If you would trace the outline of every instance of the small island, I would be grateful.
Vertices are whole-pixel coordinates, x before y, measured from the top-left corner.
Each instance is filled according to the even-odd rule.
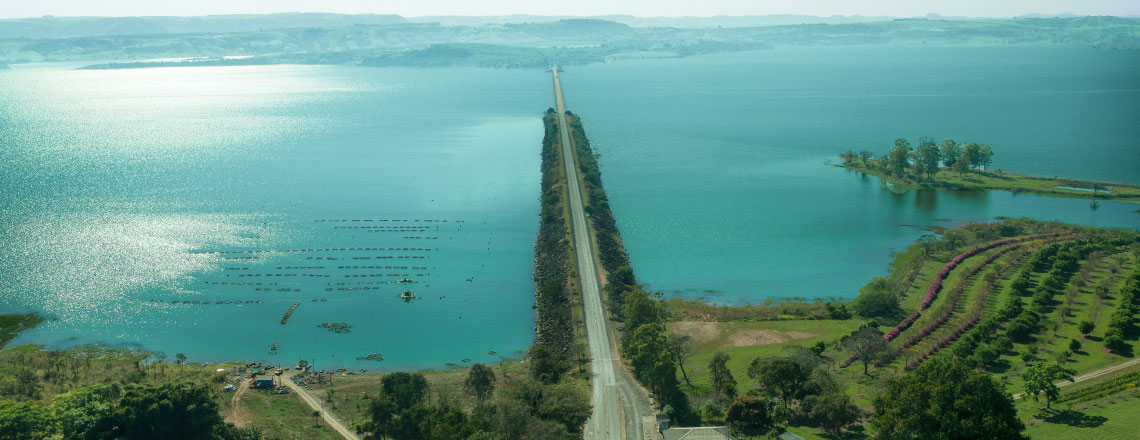
[[[889,152],[878,157],[868,150],[857,152],[849,150],[840,155],[843,168],[876,176],[894,185],[912,189],[985,190],[1000,190],[1018,193],[1030,193],[1055,197],[1093,199],[1090,205],[1094,210],[1098,205],[1097,200],[1140,202],[1140,186],[1086,181],[1054,177],[1050,178],[1023,175],[988,169],[994,155],[989,145],[971,142],[959,143],[950,139],[937,143],[930,139],[922,139],[914,149],[906,139],[900,138],[894,141],[894,146]]]

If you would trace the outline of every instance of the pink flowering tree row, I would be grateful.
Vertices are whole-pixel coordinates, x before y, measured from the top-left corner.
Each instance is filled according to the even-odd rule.
[[[942,267],[931,282],[921,303],[918,310],[906,318],[890,331],[884,335],[884,343],[892,340],[916,321],[921,315],[922,311],[928,308],[937,297],[942,288],[943,282],[950,272],[965,260],[979,253],[1004,245],[1036,239],[1051,237],[1068,233],[1067,231],[1042,234],[994,241],[971,249],[956,256]]]
[[[1062,231],[994,241],[974,248],[958,255],[940,269],[928,287],[926,295],[920,305],[920,309],[910,315],[884,335],[883,341],[884,345],[897,337],[900,333],[908,328],[921,316],[921,312],[927,308],[936,298],[942,287],[942,283],[951,271],[968,258],[977,254],[1000,246],[1032,240],[1047,238],[1070,234],[1070,231]],[[953,308],[948,308],[944,315],[931,324],[932,328],[925,332],[920,332],[920,336],[908,342],[912,344],[949,321]],[[971,276],[987,264],[991,263],[1002,254],[1012,249],[1013,247],[1001,251],[987,259],[985,263],[974,268],[969,276]],[[841,362],[840,368],[844,368],[857,360],[857,356],[853,355]],[[980,312],[975,317],[971,319],[962,331],[972,327],[980,318]],[[900,350],[891,350],[896,354]],[[951,336],[956,339],[959,334]]]

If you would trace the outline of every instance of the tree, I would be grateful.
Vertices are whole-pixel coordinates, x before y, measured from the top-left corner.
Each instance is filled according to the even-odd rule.
[[[798,363],[788,358],[773,358],[769,359],[755,358],[748,368],[748,376],[756,380],[761,389],[771,394],[780,396],[785,408],[790,408],[790,399],[797,394],[809,377],[809,373]]]
[[[184,368],[184,364],[187,359],[186,355],[182,353],[177,353],[175,357],[176,358],[176,362],[180,367],[180,374]]]
[[[952,139],[947,139],[942,142],[940,149],[940,153],[944,166],[949,169],[954,169],[955,165],[962,153],[961,147]]]
[[[310,415],[314,418],[314,422],[315,426],[320,426],[320,421],[319,423],[321,413],[319,412],[321,411],[314,410]]]
[[[335,394],[335,390],[332,386],[328,386],[325,391],[326,397],[326,401],[330,403],[334,402]]]
[[[398,372],[384,376],[381,380],[381,385],[383,393],[391,400],[397,410],[409,408],[424,401],[428,395],[429,386],[424,376],[418,373]]]
[[[734,430],[749,434],[756,435],[763,434],[772,428],[773,422],[769,412],[769,403],[760,397],[745,395],[736,398],[728,408],[725,418],[726,423]]]
[[[472,367],[464,383],[464,388],[466,392],[476,397],[479,402],[484,401],[492,395],[495,385],[496,378],[491,368],[481,363],[475,363]]]
[[[870,425],[876,432],[876,438],[903,439],[967,440],[984,438],[994,440],[1025,440],[1023,423],[1019,420],[1010,395],[987,374],[980,373],[947,357],[935,357],[920,366],[910,374],[888,380],[885,392],[873,399],[874,409]]]
[[[805,407],[811,408],[807,412],[807,416],[821,426],[827,434],[837,438],[841,437],[844,431],[855,424],[860,415],[858,408],[852,403],[850,398],[841,391],[833,391],[820,394],[815,394],[805,397],[804,401]]]
[[[873,157],[873,153],[867,150],[863,150],[858,153],[864,167],[868,166],[868,164],[867,160]]]
[[[865,325],[851,334],[845,337],[840,340],[840,347],[845,350],[850,351],[863,363],[863,373],[869,376],[868,369],[869,363],[879,358],[885,349],[885,345],[883,342],[883,333],[874,326],[870,325]]]
[[[852,308],[857,315],[867,318],[881,317],[893,315],[899,310],[898,299],[891,291],[891,283],[887,277],[874,277],[870,282],[859,289],[859,294],[852,304]]]
[[[1028,367],[1020,374],[1025,383],[1024,384],[1025,392],[1037,400],[1039,395],[1044,395],[1046,400],[1046,408],[1050,408],[1050,402],[1059,396],[1060,388],[1054,383],[1063,380],[1073,381],[1074,370],[1066,368],[1055,362],[1032,365]]]
[[[111,436],[111,432],[114,428],[112,416],[116,408],[122,389],[117,385],[110,385],[102,384],[89,387],[82,388],[54,397],[51,404],[52,411],[59,423],[59,431],[65,440],[91,439]]]
[[[563,373],[570,368],[568,361],[564,356],[556,352],[544,344],[536,344],[529,350],[529,358],[531,365],[529,370],[532,377],[544,383],[549,384],[557,383],[560,379]]]
[[[969,152],[964,150],[962,154],[958,159],[953,166],[953,170],[957,172],[960,176],[967,172],[971,171],[971,163],[968,156]]]
[[[981,145],[973,142],[967,142],[964,148],[963,155],[961,159],[965,160],[969,168],[979,168],[982,163],[982,150]]]
[[[0,431],[5,439],[20,440],[38,440],[50,437],[54,430],[55,426],[51,411],[38,403],[30,401],[16,402],[5,400],[0,400]]]
[[[895,146],[888,154],[886,164],[888,172],[892,175],[901,178],[905,177],[905,172],[909,165],[909,158],[910,150],[909,143],[906,139],[900,138],[895,140]]]
[[[623,295],[624,301],[622,308],[622,315],[624,319],[625,334],[629,335],[636,331],[639,327],[645,324],[650,323],[660,322],[660,309],[658,303],[652,300],[647,292],[641,286],[634,286]]]
[[[727,367],[728,355],[722,352],[716,352],[708,365],[713,387],[713,389],[719,393],[727,399],[732,399],[736,397],[736,382],[731,372]]]
[[[673,355],[662,325],[657,323],[641,325],[629,338],[627,345],[629,358],[634,370],[634,375],[654,393],[663,399],[671,395],[676,386],[676,372]]]
[[[938,172],[941,155],[938,146],[932,141],[925,141],[920,144],[915,153],[916,179],[921,174],[925,173],[929,180],[933,180],[936,173]]]
[[[684,368],[684,363],[693,353],[691,345],[691,338],[686,335],[680,335],[670,334],[668,338],[673,357],[673,361],[680,370],[684,379],[687,384],[691,385],[690,381]]]
[[[851,150],[847,150],[847,151],[841,154],[840,157],[843,161],[845,165],[852,165],[858,156],[855,152]]]
[[[1117,333],[1108,333],[1104,338],[1103,342],[1105,347],[1111,350],[1116,352],[1120,352],[1125,351],[1128,347],[1121,334]]]
[[[125,388],[113,414],[111,426],[115,427],[111,437],[129,440],[138,439],[199,439],[214,438],[218,430],[225,430],[225,425],[219,413],[218,404],[207,384],[165,383],[164,384],[132,385]]]
[[[584,390],[572,383],[562,383],[546,388],[542,394],[542,397],[534,412],[540,419],[557,422],[563,425],[569,433],[580,433],[590,416],[592,408],[589,397]]]
[[[368,429],[375,434],[382,437],[386,435],[390,434],[389,429],[390,424],[400,410],[392,399],[386,393],[382,393],[370,401],[368,410],[370,425]]]
[[[1079,340],[1074,338],[1070,340],[1069,347],[1069,351],[1073,352],[1074,353],[1078,352],[1082,346],[1082,344]]]
[[[997,361],[1000,357],[1000,353],[997,348],[990,345],[984,345],[977,348],[974,355],[976,357],[977,363],[981,366],[989,365]]]
[[[1093,322],[1085,320],[1087,321],[1082,321],[1079,325],[1079,330],[1082,335],[1086,336],[1090,334],[1094,330],[1095,326]]]
[[[987,144],[983,144],[979,147],[978,156],[978,164],[984,169],[982,170],[987,170],[989,165],[992,163],[992,158],[993,154],[989,145]]]

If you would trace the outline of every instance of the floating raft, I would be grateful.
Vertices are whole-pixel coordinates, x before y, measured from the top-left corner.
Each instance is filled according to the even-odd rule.
[[[295,302],[284,315],[281,321],[282,325],[286,324],[288,320],[291,316],[295,310],[300,304],[300,302]]]

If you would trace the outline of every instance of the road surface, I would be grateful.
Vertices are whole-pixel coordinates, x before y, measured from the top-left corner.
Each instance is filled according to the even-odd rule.
[[[346,440],[360,440],[353,430],[347,428],[327,410],[322,406],[321,401],[302,387],[293,382],[292,378],[297,373],[294,371],[289,371],[278,378],[304,402],[314,410],[319,411],[326,424],[331,427]]]
[[[653,415],[646,397],[615,356],[601,294],[599,273],[593,255],[593,247],[583,207],[580,186],[576,171],[578,167],[572,150],[565,113],[565,107],[557,67],[552,67],[555,93],[557,116],[566,175],[575,253],[583,300],[583,306],[592,367],[592,398],[593,410],[584,434],[585,439],[644,439],[647,434],[643,428],[646,418]]]

